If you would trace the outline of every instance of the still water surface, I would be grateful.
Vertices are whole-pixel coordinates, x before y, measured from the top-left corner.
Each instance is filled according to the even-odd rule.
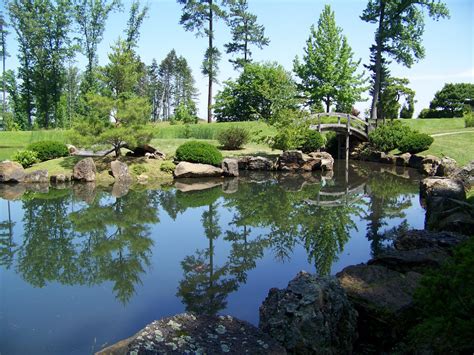
[[[73,188],[49,188],[48,192],[26,192],[17,200],[0,199],[0,354],[89,354],[133,334],[151,321],[185,311],[209,314],[229,314],[258,325],[258,309],[271,287],[283,288],[301,269],[323,275],[336,273],[348,265],[363,262],[390,245],[390,238],[397,229],[423,227],[424,213],[418,201],[418,176],[411,170],[398,170],[374,164],[351,164],[348,171],[340,163],[333,176],[307,175],[255,174],[231,180],[183,181],[169,188],[154,190],[102,190],[89,185],[77,185]],[[3,187],[2,196],[20,195]]]

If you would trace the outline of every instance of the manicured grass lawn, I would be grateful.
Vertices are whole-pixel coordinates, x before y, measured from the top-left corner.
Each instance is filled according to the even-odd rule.
[[[450,118],[448,119],[410,119],[402,120],[403,123],[411,127],[409,128],[415,129],[421,132],[429,134],[434,134],[469,130],[474,132],[474,128],[465,128],[464,118]]]
[[[457,134],[434,137],[434,141],[430,148],[426,151],[422,152],[422,155],[426,155],[431,154],[439,157],[448,156],[456,160],[460,166],[466,165],[469,161],[474,160],[474,130],[468,133]]]

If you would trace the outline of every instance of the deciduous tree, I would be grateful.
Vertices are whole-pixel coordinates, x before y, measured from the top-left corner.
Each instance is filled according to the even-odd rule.
[[[330,112],[331,106],[336,105],[342,110],[350,112],[353,104],[361,99],[361,93],[365,91],[363,74],[356,74],[360,61],[354,61],[352,49],[349,45],[346,37],[342,35],[342,29],[336,26],[334,13],[327,4],[320,16],[317,29],[311,25],[310,36],[307,40],[302,63],[297,56],[294,62],[294,71],[300,79],[298,86],[309,107],[319,106],[322,101],[324,103],[326,112]]]

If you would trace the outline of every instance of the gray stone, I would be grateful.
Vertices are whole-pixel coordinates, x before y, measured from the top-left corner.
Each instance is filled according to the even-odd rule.
[[[73,179],[75,180],[87,182],[94,182],[96,177],[96,167],[93,159],[89,157],[81,160],[74,166],[73,171]]]
[[[430,269],[440,267],[445,260],[449,257],[449,253],[441,248],[432,247],[430,248],[424,248],[400,251],[401,250],[391,250],[383,252],[375,258],[369,261],[367,265],[380,265],[399,272],[405,273],[410,271],[414,271],[422,273]]]
[[[117,160],[115,160],[111,162],[111,174],[115,179],[116,182],[125,183],[125,184],[132,181],[132,177],[129,172],[127,164],[124,163]]]
[[[416,155],[417,154],[412,154],[408,162],[408,166],[415,169],[419,170],[422,168],[423,162],[424,157]]]
[[[413,296],[423,274],[411,271],[404,273],[393,270],[381,265],[369,265],[362,264],[347,267],[336,275],[358,313],[359,344],[368,344],[372,348],[388,350],[405,334],[407,326],[407,316],[413,307]]]
[[[462,201],[466,201],[466,195],[465,191],[464,186],[460,180],[438,177],[424,178],[420,183],[420,197],[427,200],[427,204],[430,198],[437,197],[449,198],[456,199]]]
[[[321,170],[324,171],[329,171],[333,170],[334,160],[334,158],[329,153],[325,152],[314,152],[309,154],[309,158],[310,157],[314,159],[320,159],[321,161]]]
[[[273,170],[274,166],[273,162],[269,159],[264,157],[258,157],[251,157],[249,160],[247,169],[252,171],[268,171]]]
[[[176,167],[174,171],[174,178],[191,178],[214,177],[219,177],[223,175],[223,170],[214,166],[205,164],[198,164],[186,162],[180,162]]]
[[[68,182],[71,180],[71,176],[62,174],[58,174],[56,175],[51,175],[50,178],[50,182],[56,184],[61,184],[67,182]]]
[[[435,176],[437,172],[439,166],[441,162],[441,159],[435,156],[429,155],[428,155],[422,160],[421,167],[421,173],[422,173],[429,176]]]
[[[24,169],[20,163],[9,161],[0,162],[0,183],[10,182],[11,183],[15,183],[22,182],[24,178],[25,174]]]
[[[317,277],[301,271],[288,285],[286,289],[271,289],[267,297],[260,308],[260,329],[267,333],[285,347],[290,353],[303,354],[348,354],[352,352],[352,345],[357,337],[356,325],[357,321],[357,314],[348,300],[344,291],[335,277]]]
[[[447,157],[443,157],[438,167],[436,172],[436,176],[439,176],[446,177],[450,176],[456,171],[457,167],[457,163],[454,159]]]
[[[234,158],[227,158],[222,161],[222,168],[224,176],[231,177],[238,177],[239,175],[239,167],[238,160]]]
[[[23,181],[27,183],[48,183],[49,181],[49,175],[47,170],[37,170],[26,174]]]
[[[463,167],[454,172],[452,178],[458,179],[462,181],[467,190],[471,189],[474,185],[474,160],[473,160]]]
[[[306,162],[301,151],[295,150],[291,150],[289,151],[284,151],[279,157],[277,161],[277,169],[280,170],[292,171],[293,170],[300,170],[303,165]]]
[[[286,354],[285,349],[267,335],[252,325],[248,323],[229,316],[217,316],[195,315],[188,313],[185,313],[162,319],[149,324],[132,337],[121,341],[96,353],[98,355],[143,354],[218,354],[224,353],[235,354]]]
[[[468,239],[466,236],[450,232],[432,232],[425,230],[409,230],[398,236],[394,242],[395,249],[403,251],[425,248],[437,248],[450,249],[462,242]]]
[[[391,165],[396,163],[397,159],[397,157],[393,155],[384,153],[381,153],[379,162],[385,164],[389,164]]]
[[[409,166],[409,161],[411,157],[411,154],[409,153],[404,153],[400,155],[398,155],[396,156],[396,160],[395,162],[397,166],[400,166],[405,167]]]

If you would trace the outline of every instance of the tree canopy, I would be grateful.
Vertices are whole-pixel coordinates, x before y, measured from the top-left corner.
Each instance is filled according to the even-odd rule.
[[[462,117],[465,110],[470,110],[469,103],[474,100],[474,84],[470,83],[447,83],[441,90],[437,91],[433,99],[430,103],[429,109],[422,110],[420,114],[420,118],[430,118],[443,117],[447,118],[452,117]]]

